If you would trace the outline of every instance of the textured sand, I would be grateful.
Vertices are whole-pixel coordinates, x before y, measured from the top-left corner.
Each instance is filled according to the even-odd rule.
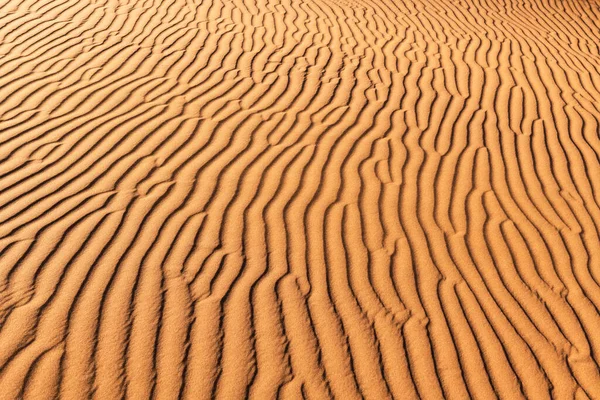
[[[591,0],[0,0],[0,399],[374,399],[600,399],[600,2]]]

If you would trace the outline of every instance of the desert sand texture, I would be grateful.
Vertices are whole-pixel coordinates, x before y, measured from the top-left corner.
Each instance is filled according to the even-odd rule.
[[[0,0],[0,399],[345,399],[600,399],[600,1],[589,0]]]

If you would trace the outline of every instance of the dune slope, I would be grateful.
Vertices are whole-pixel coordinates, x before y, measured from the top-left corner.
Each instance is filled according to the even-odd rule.
[[[0,399],[246,399],[330,399],[600,399],[600,3],[593,0],[0,0]]]

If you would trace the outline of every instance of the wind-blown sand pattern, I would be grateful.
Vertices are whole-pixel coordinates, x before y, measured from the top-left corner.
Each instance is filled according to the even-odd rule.
[[[600,399],[600,3],[594,0],[437,0],[0,0],[0,399],[65,399],[330,399]]]

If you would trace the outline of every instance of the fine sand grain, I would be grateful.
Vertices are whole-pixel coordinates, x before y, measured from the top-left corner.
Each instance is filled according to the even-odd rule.
[[[0,0],[0,400],[25,399],[419,399],[600,399],[600,1],[587,0]]]

